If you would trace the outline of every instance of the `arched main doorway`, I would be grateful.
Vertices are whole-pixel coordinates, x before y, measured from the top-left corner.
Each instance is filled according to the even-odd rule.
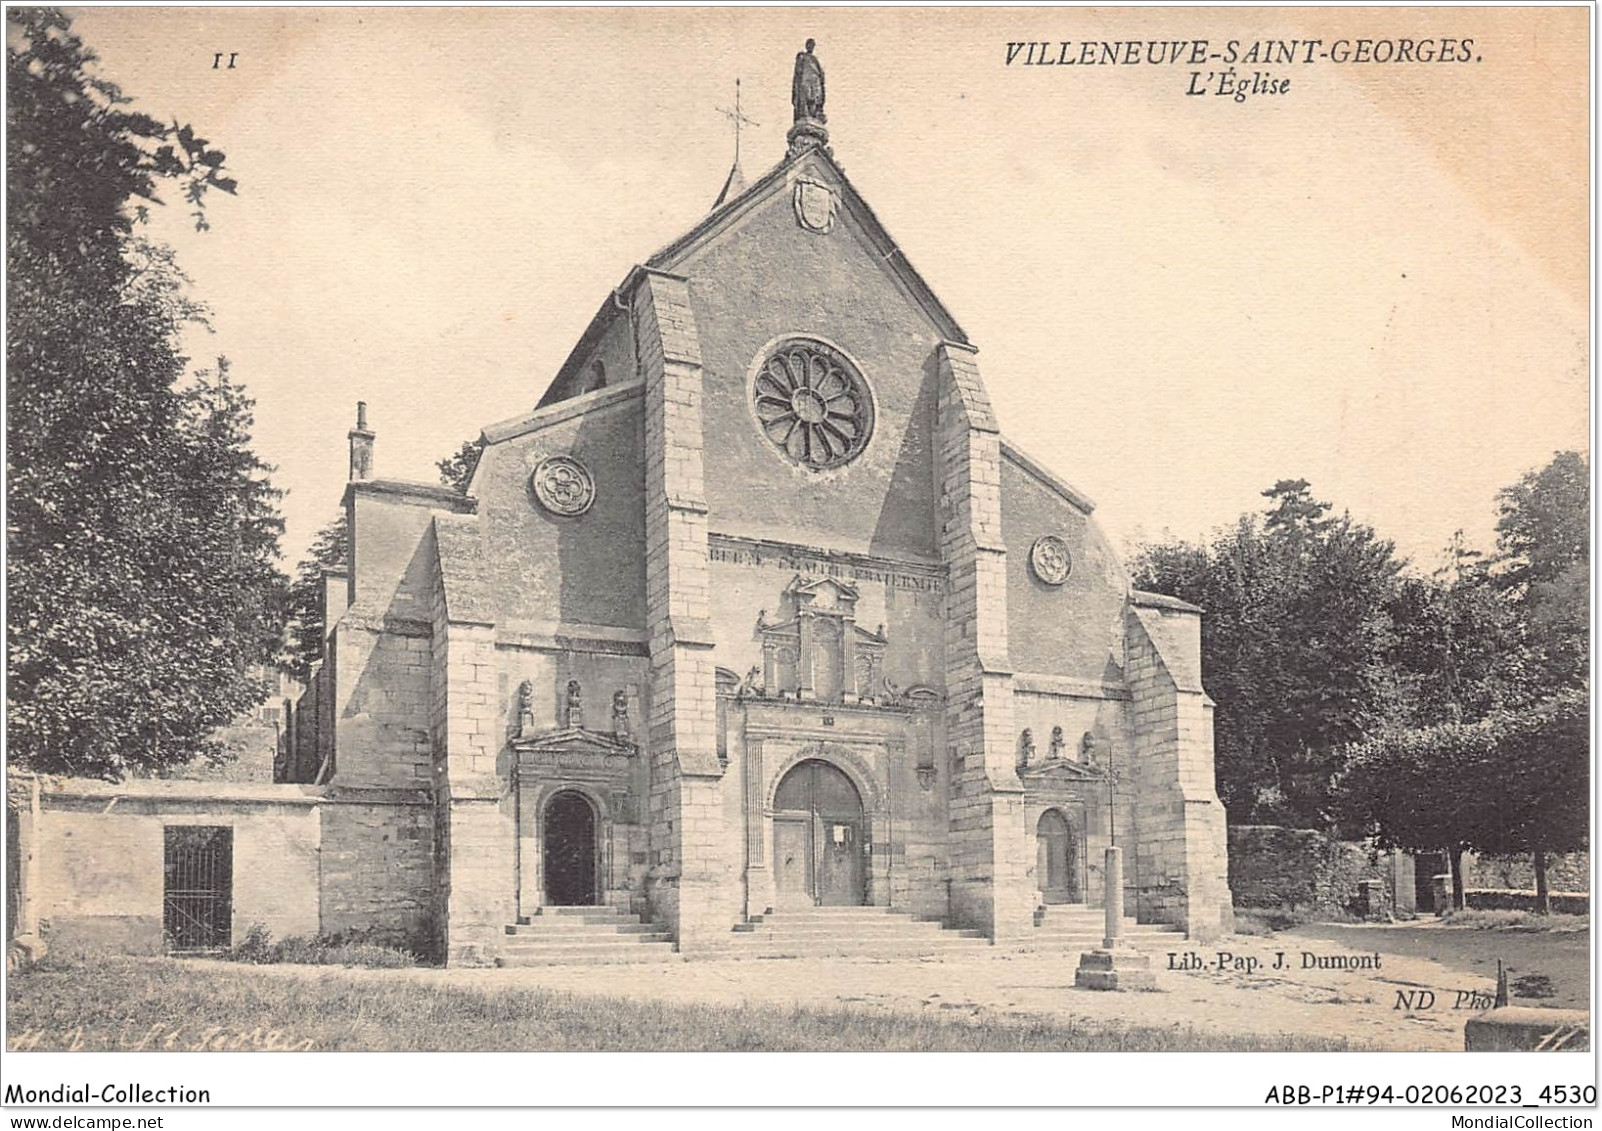
[[[1083,902],[1084,896],[1080,876],[1082,864],[1078,832],[1073,824],[1059,809],[1048,809],[1041,817],[1037,825],[1037,859],[1036,876],[1045,904]]]
[[[809,758],[790,769],[777,788],[774,804],[774,874],[776,906],[851,906],[865,903],[867,828],[860,795],[847,775],[829,762]]]
[[[543,818],[543,869],[545,896],[548,904],[563,906],[588,906],[596,904],[598,867],[596,813],[590,801],[580,793],[569,790],[556,793],[546,805]]]

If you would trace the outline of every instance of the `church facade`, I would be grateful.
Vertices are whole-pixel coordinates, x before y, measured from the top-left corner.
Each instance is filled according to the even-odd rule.
[[[1042,904],[1103,902],[1102,848],[1123,846],[1125,907],[1204,939],[1230,928],[1224,812],[1213,787],[1211,705],[1200,683],[1200,609],[1133,589],[1084,495],[1000,434],[972,343],[911,266],[832,158],[822,114],[822,68],[797,60],[797,122],[784,161],[749,187],[730,192],[696,228],[634,269],[601,306],[534,411],[484,428],[482,453],[466,493],[374,477],[376,436],[363,417],[350,435],[349,574],[330,579],[327,656],[291,727],[290,775],[326,788],[325,828],[342,813],[380,814],[331,884],[345,888],[333,925],[392,929],[426,940],[450,962],[492,961],[508,929],[553,905],[612,905],[641,914],[690,955],[785,907],[876,905],[983,931],[998,942],[1027,936]]]

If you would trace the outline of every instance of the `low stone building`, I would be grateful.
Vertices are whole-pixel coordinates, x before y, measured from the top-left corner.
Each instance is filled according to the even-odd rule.
[[[1224,811],[1214,791],[1211,705],[1201,685],[1198,608],[1132,588],[1085,495],[1000,434],[972,344],[840,170],[805,61],[798,61],[797,116],[783,161],[745,189],[735,175],[711,215],[635,269],[608,295],[533,411],[490,425],[467,493],[384,479],[365,414],[350,434],[349,571],[329,585],[327,658],[288,722],[287,770],[316,801],[319,930],[357,926],[400,933],[454,963],[494,960],[512,928],[554,905],[609,905],[642,915],[690,956],[787,907],[859,906],[902,910],[1007,941],[1028,937],[1043,906],[1103,901],[1102,849],[1115,837],[1124,850],[1126,908],[1204,939],[1230,926]]]

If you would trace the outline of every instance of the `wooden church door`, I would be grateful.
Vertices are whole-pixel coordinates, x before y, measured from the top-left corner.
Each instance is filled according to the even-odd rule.
[[[775,896],[776,906],[855,906],[865,903],[866,822],[858,793],[846,774],[824,760],[810,759],[798,764],[783,778],[776,793],[773,830]]]

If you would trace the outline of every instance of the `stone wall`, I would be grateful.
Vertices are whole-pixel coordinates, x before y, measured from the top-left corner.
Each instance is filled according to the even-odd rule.
[[[1463,862],[1464,883],[1467,888],[1532,890],[1536,887],[1532,855],[1526,853],[1513,856],[1481,856],[1466,853]],[[1590,888],[1590,860],[1587,851],[1563,854],[1549,854],[1547,861],[1547,882],[1550,891],[1585,892]]]
[[[1121,682],[1123,660],[1123,617],[1128,581],[1115,553],[1090,517],[1087,501],[1082,508],[1069,501],[1070,488],[1047,478],[1047,473],[1003,442],[1001,469],[1001,519],[1007,554],[1007,608],[1010,658],[1017,672],[1038,672],[1096,682]],[[1073,563],[1067,580],[1060,586],[1047,585],[1034,575],[1029,563],[1031,548],[1042,535],[1056,535],[1067,545]]]
[[[1236,907],[1317,912],[1351,912],[1361,880],[1381,880],[1385,885],[1386,905],[1394,906],[1394,872],[1387,854],[1371,852],[1366,845],[1336,840],[1316,830],[1286,828],[1275,826],[1230,826],[1229,831],[1229,880]]]
[[[314,665],[305,691],[290,705],[286,735],[286,757],[281,780],[291,783],[310,784],[314,782],[326,756],[332,751],[333,741],[331,721],[332,693],[330,688],[331,670],[326,661]]]
[[[44,778],[40,779],[39,808],[25,838],[32,844],[32,892],[25,895],[39,932],[52,953],[69,956],[95,952],[158,953],[163,949],[164,829],[170,826],[220,826],[232,829],[233,874],[232,934],[235,941],[258,922],[278,937],[316,934],[319,929],[318,886],[322,832],[318,791],[302,786],[146,780],[114,784],[76,779]],[[26,820],[26,809],[12,815]]]
[[[570,623],[642,630],[645,625],[643,430],[641,389],[637,384],[585,395],[485,429],[486,447],[474,480],[483,526],[485,575],[492,592],[497,622],[508,627]],[[551,455],[576,458],[589,471],[594,489],[591,505],[582,515],[554,515],[537,502],[530,487],[531,473]]]
[[[910,298],[887,267],[886,249],[878,249],[845,207],[830,233],[807,231],[796,222],[791,196],[795,178],[835,181],[835,174],[816,160],[800,162],[769,195],[755,201],[722,236],[701,241],[667,269],[686,275],[698,330],[698,360],[704,367],[704,435],[708,476],[704,491],[717,531],[930,562],[938,560],[937,490],[933,481],[936,375],[930,359],[944,334]],[[773,446],[756,424],[750,404],[750,369],[771,341],[790,334],[817,337],[833,343],[855,363],[873,392],[875,419],[872,442],[847,465],[815,473],[795,466]]]
[[[336,682],[335,759],[334,783],[350,788],[425,789],[431,781],[432,755],[428,710],[432,643],[426,622],[367,619],[352,611],[334,629]]]
[[[425,956],[433,952],[433,828],[431,807],[424,792],[329,790],[321,808],[321,873],[319,891],[321,930],[327,934],[355,931],[410,947]]]

